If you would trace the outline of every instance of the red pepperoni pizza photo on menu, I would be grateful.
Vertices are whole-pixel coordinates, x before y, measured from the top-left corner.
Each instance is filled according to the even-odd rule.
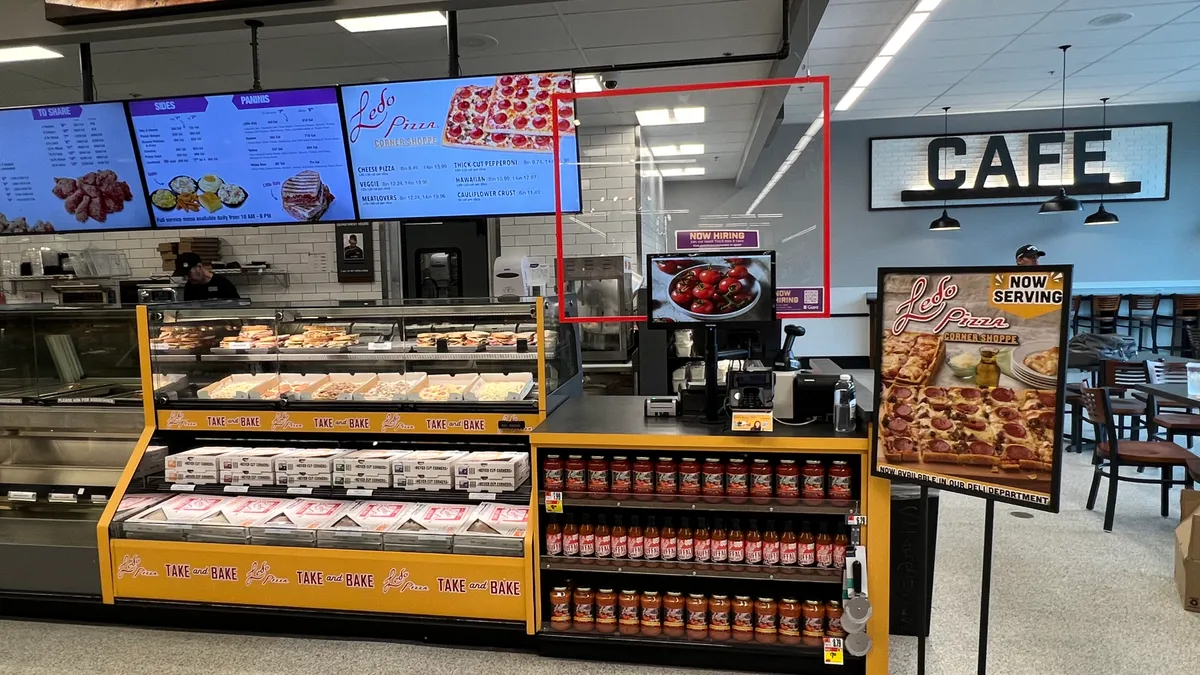
[[[570,93],[574,84],[569,72],[498,76],[492,86],[464,85],[456,89],[450,102],[443,138],[443,145],[487,149],[545,152],[552,152],[554,128],[558,127],[559,136],[575,135],[573,101],[559,101],[555,112],[552,97],[554,93]]]

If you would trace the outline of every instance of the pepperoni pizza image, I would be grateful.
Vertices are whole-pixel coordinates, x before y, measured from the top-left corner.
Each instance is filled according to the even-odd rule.
[[[570,73],[542,73],[540,74],[498,76],[493,86],[465,85],[457,88],[452,98],[443,135],[443,145],[487,149],[551,152],[555,126],[561,136],[575,134],[573,102],[559,101],[556,111],[552,109],[553,93],[571,93],[573,84]]]
[[[945,342],[939,335],[914,331],[906,331],[899,334],[889,332],[884,336],[881,374],[885,383],[898,382],[914,385],[922,385],[930,383],[935,376],[945,355]]]
[[[990,388],[919,386],[896,383],[884,388],[880,413],[881,459],[891,464],[916,463],[990,467],[992,472],[1021,472],[1030,473],[1050,471],[1053,466],[1056,399],[1054,391],[1036,390],[1016,390],[1005,387]]]

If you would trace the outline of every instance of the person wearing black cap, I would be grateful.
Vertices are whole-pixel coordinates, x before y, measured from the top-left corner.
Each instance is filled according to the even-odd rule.
[[[239,299],[240,296],[236,288],[228,278],[215,274],[204,266],[198,254],[190,252],[178,254],[174,276],[184,277],[186,281],[184,292],[184,301],[197,301],[221,299]]]
[[[1038,266],[1040,258],[1046,255],[1044,251],[1031,244],[1020,247],[1015,253],[1016,265],[1021,266]]]

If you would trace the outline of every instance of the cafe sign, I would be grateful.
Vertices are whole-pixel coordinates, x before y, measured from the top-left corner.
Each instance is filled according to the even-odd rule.
[[[1102,193],[1107,201],[1168,199],[1171,125],[1169,123],[1093,128],[1079,128],[934,136],[873,138],[870,142],[870,210],[940,207],[945,200],[952,206],[974,206],[1039,203],[1057,194],[1063,186],[1069,195],[1097,201]]]

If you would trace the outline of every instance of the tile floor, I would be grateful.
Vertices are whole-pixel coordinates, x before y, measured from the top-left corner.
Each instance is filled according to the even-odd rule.
[[[1061,514],[1021,519],[1010,515],[1025,509],[998,505],[988,672],[1000,675],[1038,675],[1182,673],[1200,663],[1200,615],[1183,611],[1172,582],[1172,535],[1178,516],[1177,491],[1170,520],[1159,517],[1157,487],[1121,485],[1115,532],[1103,533],[1101,511],[1087,512],[1083,507],[1091,471],[1087,456],[1066,456]],[[676,669],[556,661],[522,653],[453,649],[398,643],[335,641],[146,630],[130,628],[0,621],[0,675],[292,675],[335,672],[339,675],[372,675],[380,673],[556,675],[565,671],[582,675],[684,673]],[[928,649],[929,675],[956,675],[975,671],[981,565],[983,501],[946,493],[941,501],[932,637]],[[892,673],[915,673],[915,638],[893,638]]]

